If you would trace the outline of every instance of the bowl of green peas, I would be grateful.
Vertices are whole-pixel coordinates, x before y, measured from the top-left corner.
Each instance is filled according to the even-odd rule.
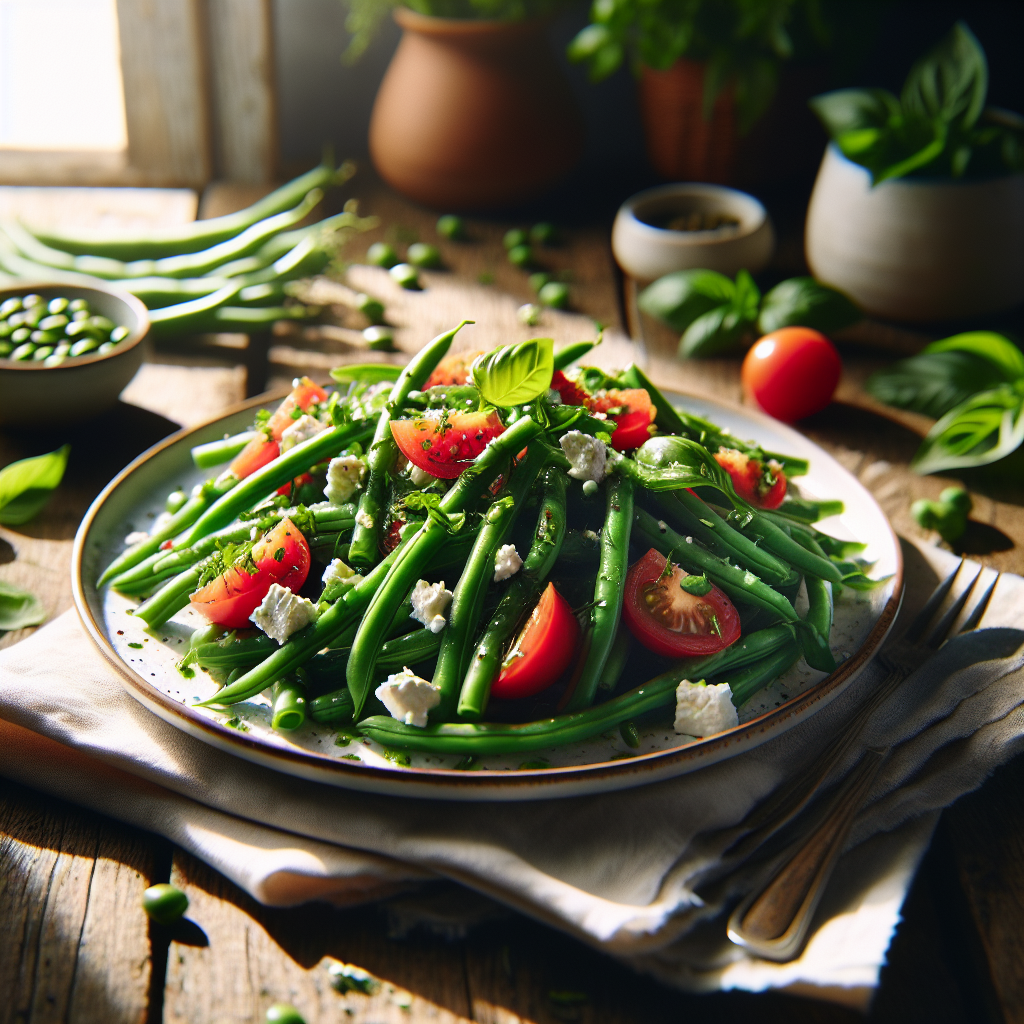
[[[0,288],[0,425],[16,426],[86,420],[110,407],[137,371],[144,355],[141,343],[150,329],[147,309],[135,296],[112,289],[55,283],[34,283]]]

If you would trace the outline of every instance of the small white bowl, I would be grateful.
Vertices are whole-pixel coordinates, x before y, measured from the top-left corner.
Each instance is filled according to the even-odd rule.
[[[774,232],[767,211],[757,199],[743,192],[720,185],[697,183],[677,183],[651,188],[634,195],[619,208],[612,231],[612,247],[616,260],[625,273],[639,281],[649,281],[675,271],[697,268],[710,269],[733,277],[742,268],[754,273],[766,266],[774,247]],[[691,212],[725,215],[738,221],[737,226],[695,231],[674,230],[658,226],[674,216]]]

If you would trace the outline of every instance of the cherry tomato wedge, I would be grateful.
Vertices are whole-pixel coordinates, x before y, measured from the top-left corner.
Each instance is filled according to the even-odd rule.
[[[244,628],[250,625],[249,615],[262,602],[273,582],[296,591],[306,581],[310,565],[310,550],[305,538],[289,518],[285,518],[252,547],[251,558],[255,571],[251,574],[242,567],[232,567],[190,596],[190,604],[210,622],[229,628]]]
[[[450,386],[466,384],[468,380],[470,367],[477,357],[482,354],[482,351],[452,353],[440,361],[425,383],[423,389],[436,386]]]
[[[606,413],[615,424],[611,440],[612,446],[619,451],[633,450],[643,444],[650,436],[650,426],[657,414],[646,389],[610,389],[588,400],[587,404],[591,411]]]
[[[287,496],[291,494],[293,483],[300,487],[306,486],[314,483],[314,479],[312,475],[308,473],[302,473],[299,477],[282,485],[276,492],[278,495]]]
[[[740,616],[728,597],[714,585],[701,597],[681,589],[680,582],[688,575],[673,563],[666,574],[666,557],[653,549],[631,566],[627,574],[624,594],[623,617],[633,636],[648,649],[667,657],[678,658],[710,655],[727,648],[740,637]]]
[[[240,480],[244,479],[278,457],[280,450],[277,440],[269,440],[265,434],[260,433],[257,437],[253,438],[231,463],[229,469],[232,474]]]
[[[768,414],[786,422],[795,422],[822,410],[829,404],[840,378],[842,367],[840,356],[830,341],[820,332],[804,327],[785,327],[759,339],[744,358],[741,374],[744,391]]]
[[[517,699],[537,694],[555,683],[572,662],[579,639],[579,625],[569,605],[550,582],[549,583],[505,659],[500,673],[491,690],[491,696],[500,699]]]
[[[457,413],[441,418],[425,418],[413,420],[392,420],[391,425],[392,435],[402,454],[413,464],[436,477],[450,479],[457,477],[483,450],[489,441],[503,432],[505,428],[495,410],[485,412]]]
[[[787,479],[780,464],[772,459],[766,464],[735,449],[720,448],[714,456],[716,460],[729,474],[737,494],[751,504],[768,509],[775,509],[782,503],[787,491]]]
[[[553,374],[551,388],[559,393],[563,404],[567,405],[580,406],[586,405],[590,397],[584,389],[565,375],[563,371],[556,369]]]

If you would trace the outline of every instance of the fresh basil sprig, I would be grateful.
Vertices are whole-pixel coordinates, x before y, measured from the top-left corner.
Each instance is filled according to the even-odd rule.
[[[509,408],[529,402],[546,393],[550,385],[554,369],[553,352],[553,340],[549,338],[535,338],[518,344],[502,346],[478,357],[473,363],[470,373],[472,382],[478,389],[484,401],[499,408]]]
[[[70,445],[65,445],[56,451],[40,456],[17,461],[0,470],[0,525],[20,525],[29,521],[43,508],[62,479],[70,450]]]
[[[1024,443],[1024,353],[1008,339],[993,332],[969,332],[931,343],[920,353],[870,377],[865,386],[869,393],[884,403],[938,418],[910,465],[921,474],[990,464],[1009,455]]]
[[[805,326],[830,333],[861,320],[862,313],[844,294],[807,277],[787,279],[767,293],[763,299],[749,272],[741,270],[734,281],[716,271],[693,269],[668,274],[648,286],[638,297],[639,308],[682,333],[679,348],[679,358],[711,356],[738,347],[745,338],[793,325]]]
[[[0,579],[0,631],[11,631],[42,623],[46,618],[46,612],[38,598],[29,592]]]
[[[842,89],[815,97],[809,104],[844,156],[870,171],[873,183],[917,174],[955,178],[1013,172],[1024,169],[1024,132],[1019,124],[997,111],[985,111],[989,72],[984,51],[965,23],[959,21],[937,46],[912,66],[899,98],[884,89]]]

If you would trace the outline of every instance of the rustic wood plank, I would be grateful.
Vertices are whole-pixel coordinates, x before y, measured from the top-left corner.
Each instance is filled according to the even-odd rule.
[[[199,0],[118,0],[117,7],[130,165],[151,177],[149,182],[200,185],[210,178],[212,172],[211,133],[206,68],[206,28],[203,3]]]
[[[142,892],[153,881],[159,859],[160,842],[152,837],[6,782],[0,804],[0,903],[5,927],[0,928],[0,990],[7,998],[0,1002],[0,1022],[96,1024],[111,1021],[140,1024],[147,1019],[150,978],[149,922],[140,905]]]
[[[214,152],[217,176],[233,181],[255,183],[269,182],[274,178],[278,154],[274,63],[272,39],[271,0],[208,0],[210,69],[214,135]]]

